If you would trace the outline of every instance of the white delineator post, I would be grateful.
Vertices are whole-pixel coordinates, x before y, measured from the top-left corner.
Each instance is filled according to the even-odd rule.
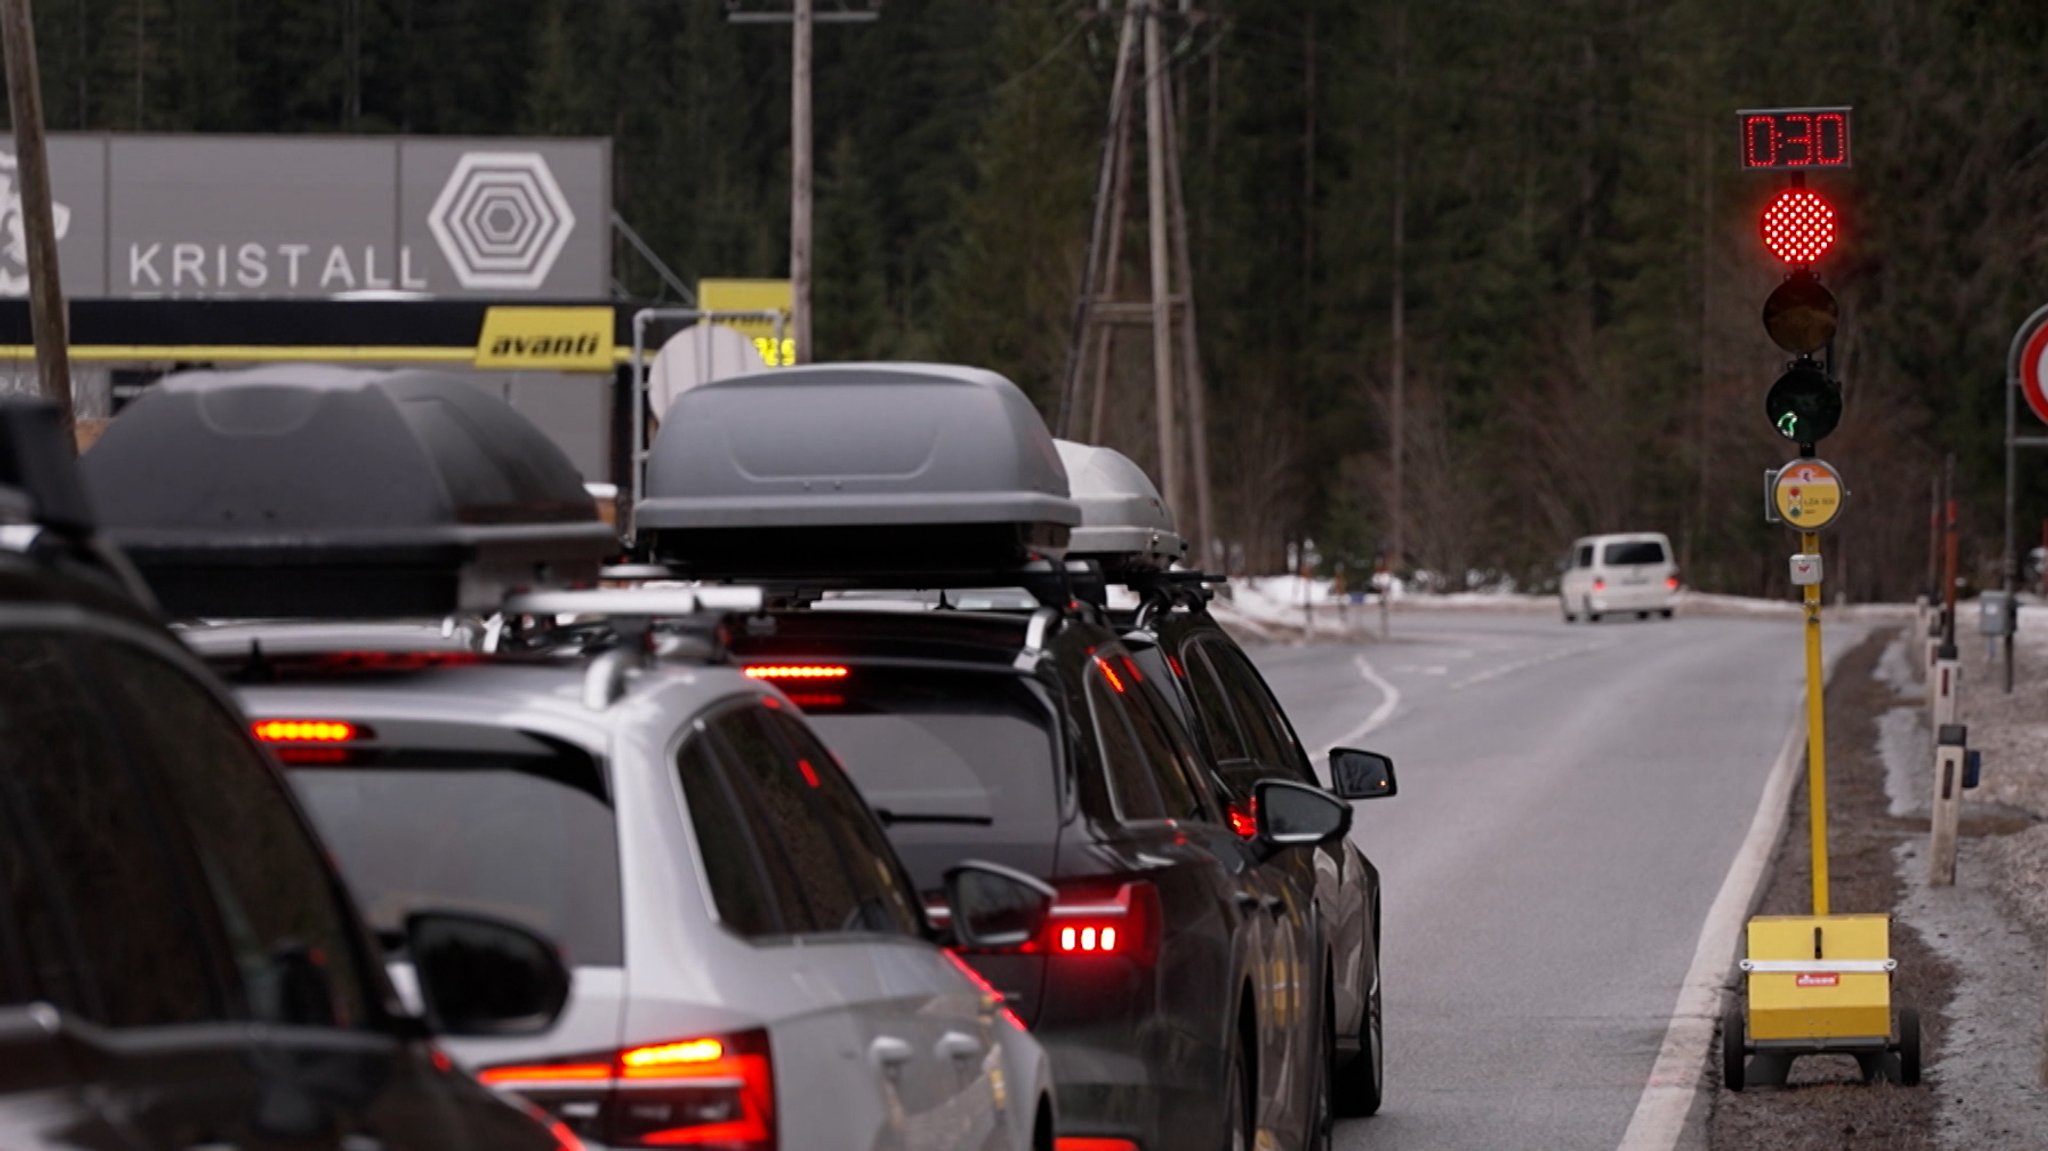
[[[1935,764],[1928,880],[1930,886],[1952,886],[1955,881],[1959,826],[1967,746],[1967,734],[1964,725],[1949,724],[1938,729]]]
[[[1924,683],[1932,666],[1932,646],[1930,642],[1934,637],[1930,599],[1923,594],[1916,597],[1915,608],[1915,626],[1912,638],[1922,646],[1921,658],[1915,669],[1916,674]]]
[[[1937,649],[1928,691],[1931,711],[1931,726],[1938,734],[1944,727],[1956,723],[1960,674],[1961,670],[1957,649],[1953,644],[1944,642]]]

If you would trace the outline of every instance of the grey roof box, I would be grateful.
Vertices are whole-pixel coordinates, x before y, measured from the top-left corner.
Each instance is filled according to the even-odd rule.
[[[1082,508],[1082,524],[1072,533],[1067,556],[1100,561],[1111,576],[1124,572],[1165,570],[1186,557],[1188,543],[1175,530],[1173,514],[1148,475],[1131,459],[1112,449],[1063,440],[1055,442],[1068,475],[1072,497]]]
[[[854,363],[789,368],[714,381],[678,395],[652,448],[644,499],[634,511],[635,540],[656,558],[701,577],[792,578],[843,583],[883,577],[916,577],[927,587],[1009,570],[1036,558],[1059,559],[1081,517],[1049,432],[1028,399],[1008,380],[984,369],[938,364]]]
[[[306,617],[440,615],[493,609],[507,592],[539,584],[596,582],[601,561],[619,550],[615,534],[601,520],[577,470],[545,434],[506,403],[453,374],[300,365],[169,375],[124,410],[79,463],[105,532],[130,555],[168,614],[177,617]]]

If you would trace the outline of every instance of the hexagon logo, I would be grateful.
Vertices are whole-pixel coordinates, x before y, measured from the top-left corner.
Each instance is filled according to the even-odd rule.
[[[574,228],[576,219],[542,155],[529,152],[464,152],[430,210],[427,223],[462,288],[533,290],[541,287]]]

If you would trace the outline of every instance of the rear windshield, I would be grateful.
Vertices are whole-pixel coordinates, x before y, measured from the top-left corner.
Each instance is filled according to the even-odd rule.
[[[1659,564],[1666,562],[1666,552],[1663,542],[1656,540],[1638,540],[1612,543],[1605,545],[1603,563],[1611,566],[1626,565]]]
[[[387,751],[362,764],[292,765],[292,782],[340,867],[351,892],[377,930],[398,930],[409,912],[426,909],[468,911],[510,919],[551,937],[573,964],[615,966],[623,962],[617,833],[597,762],[578,750],[557,744],[549,755],[473,754],[442,751]]]
[[[971,854],[1025,868],[1049,868],[1061,811],[1061,791],[1047,705],[1023,679],[1011,674],[856,667],[850,676],[821,691],[793,690],[792,695],[884,825],[920,890],[936,889],[946,868]]]

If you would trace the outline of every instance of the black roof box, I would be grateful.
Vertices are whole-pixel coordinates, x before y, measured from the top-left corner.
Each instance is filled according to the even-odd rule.
[[[501,400],[456,376],[426,371],[383,371],[297,365],[169,375],[123,411],[79,462],[105,533],[126,550],[170,616],[228,618],[435,615],[492,610],[506,593],[540,584],[595,582],[601,561],[618,550],[616,536],[601,520],[576,468],[543,432]]]
[[[1005,378],[983,369],[939,364],[855,363],[794,367],[717,381],[680,393],[663,422],[651,452],[645,497],[634,511],[635,546],[689,574],[704,577],[791,578],[826,583],[903,580],[922,586],[981,581],[1040,557],[1057,560],[1081,517],[1051,435],[1026,396]]]

